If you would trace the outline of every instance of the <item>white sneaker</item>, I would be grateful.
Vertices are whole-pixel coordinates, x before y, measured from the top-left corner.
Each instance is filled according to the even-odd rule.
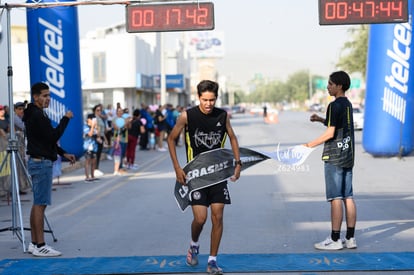
[[[111,155],[107,155],[107,159],[109,160],[113,160],[113,157]]]
[[[54,257],[62,255],[62,253],[58,251],[47,245],[45,245],[39,248],[37,247],[36,246],[32,253],[34,256],[43,257]]]
[[[31,241],[28,246],[27,252],[31,254],[32,254],[34,250],[36,247]]]
[[[105,174],[101,171],[97,169],[95,169],[94,172],[94,176],[100,177],[104,175]]]
[[[349,240],[345,238],[344,241],[345,247],[349,249],[353,249],[357,248],[357,246],[356,239],[353,237],[349,239]]]
[[[157,151],[164,152],[168,150],[165,148],[157,148]]]
[[[333,241],[330,236],[328,238],[321,242],[314,244],[314,246],[316,249],[323,250],[339,250],[343,249],[343,245],[341,239],[336,240],[338,241]]]

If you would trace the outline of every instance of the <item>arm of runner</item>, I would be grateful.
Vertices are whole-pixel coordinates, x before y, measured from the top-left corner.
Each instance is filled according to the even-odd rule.
[[[168,136],[167,140],[170,157],[172,161],[173,167],[175,171],[176,175],[176,180],[182,184],[183,185],[185,185],[186,181],[186,175],[182,168],[181,167],[178,160],[176,150],[176,140],[184,129],[187,123],[187,114],[184,110],[178,118],[176,123],[174,127]]]
[[[234,156],[235,160],[239,162],[240,158],[239,146],[237,138],[231,125],[229,117],[227,115],[226,124],[226,128],[227,132],[230,142]],[[234,174],[231,178],[230,176],[230,180],[234,182],[240,178],[241,166],[242,165],[236,164]]]

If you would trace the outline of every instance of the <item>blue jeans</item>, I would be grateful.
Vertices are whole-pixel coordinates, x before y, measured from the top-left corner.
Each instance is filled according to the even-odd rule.
[[[40,160],[29,158],[28,163],[28,171],[31,176],[32,183],[33,199],[33,205],[51,205],[51,197],[53,178],[53,161],[45,159]]]
[[[330,201],[334,199],[344,199],[353,197],[352,176],[353,175],[352,168],[344,168],[333,165],[328,162],[325,162],[324,171],[325,169],[326,200]]]
[[[123,159],[125,158],[126,154],[127,143],[123,142],[120,142],[121,150],[121,159],[119,168],[123,168]]]

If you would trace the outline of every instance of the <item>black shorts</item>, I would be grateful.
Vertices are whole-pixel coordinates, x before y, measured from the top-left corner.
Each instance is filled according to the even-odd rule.
[[[227,185],[227,181],[223,181],[223,182],[201,189],[192,192],[191,197],[190,205],[203,205],[208,207],[210,204],[214,203],[218,203],[231,204],[231,201],[229,191]]]
[[[95,159],[96,157],[96,152],[88,151],[86,151],[84,155],[85,157],[85,159]]]

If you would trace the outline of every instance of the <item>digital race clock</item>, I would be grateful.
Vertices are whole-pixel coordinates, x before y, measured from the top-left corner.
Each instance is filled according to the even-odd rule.
[[[386,23],[400,23],[408,21],[408,0],[331,0],[319,0],[319,25],[357,24]]]
[[[214,29],[214,5],[210,1],[205,3],[193,3],[171,4],[154,4],[130,5],[126,6],[127,32],[147,32],[170,31],[208,30]]]

